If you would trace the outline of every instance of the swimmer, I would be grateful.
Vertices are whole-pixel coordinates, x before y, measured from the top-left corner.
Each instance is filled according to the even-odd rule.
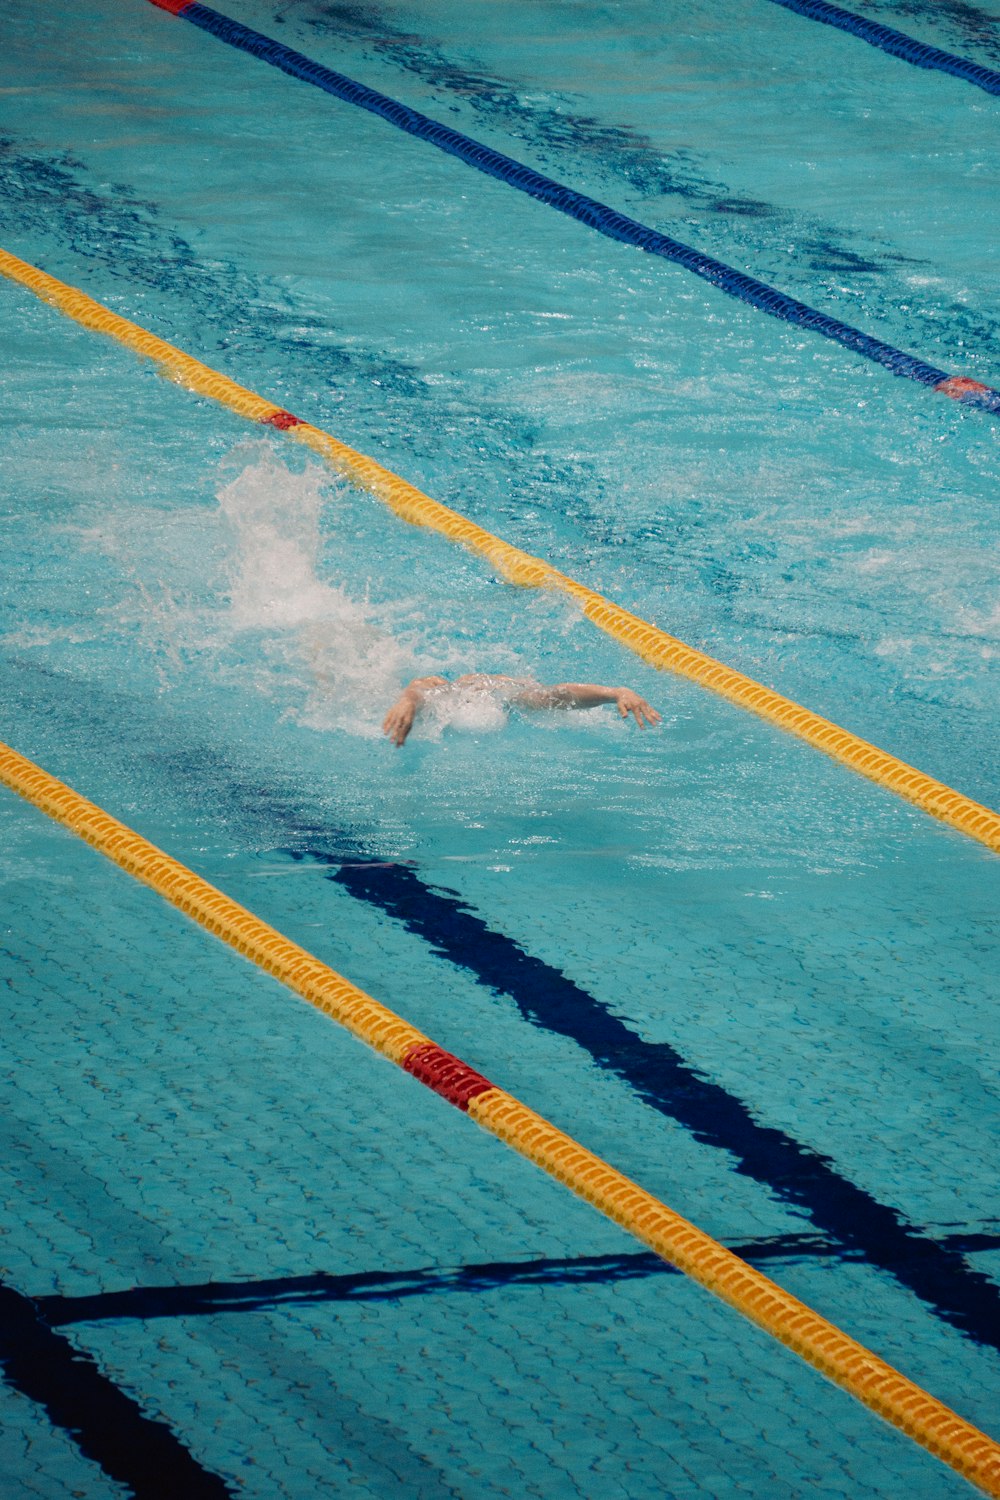
[[[468,674],[451,681],[441,676],[429,676],[413,679],[386,714],[382,731],[398,748],[404,744],[421,709],[429,696],[441,696],[458,690],[487,693],[498,696],[505,705],[531,709],[583,709],[614,703],[622,719],[632,716],[641,729],[658,724],[662,716],[631,689],[608,687],[594,684],[564,683],[547,686],[525,679],[486,674]]]

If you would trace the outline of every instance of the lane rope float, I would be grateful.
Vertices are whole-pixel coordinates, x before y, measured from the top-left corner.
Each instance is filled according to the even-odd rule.
[[[941,71],[975,85],[992,95],[1000,95],[1000,74],[993,69],[919,41],[901,32],[822,0],[771,0],[776,4],[790,11],[839,29],[857,37],[895,57],[922,68]]]
[[[151,0],[152,4],[199,27],[220,40],[342,100],[373,113],[401,129],[609,237],[676,263],[729,295],[783,321],[817,333],[902,376],[969,405],[1000,413],[1000,391],[972,378],[949,373],[822,312],[679,241],[633,219],[385,95],[332,70],[298,52],[194,0]]]
[[[681,641],[429,497],[391,471],[327,433],[242,386],[71,287],[0,248],[0,272],[85,327],[107,335],[154,361],[171,379],[195,393],[207,396],[249,420],[271,427],[310,447],[351,483],[380,499],[405,521],[438,532],[486,559],[499,575],[518,586],[555,589],[573,600],[586,618],[652,666],[690,679],[778,726],[995,851],[1000,853],[1000,814],[728,666]]]
[[[411,865],[387,860],[338,829],[333,851],[327,829],[323,847],[307,848],[298,840],[283,855],[295,865],[321,870],[323,879],[389,920],[485,989],[513,1003],[513,1014],[544,1038],[571,1042],[604,1076],[624,1085],[638,1104],[676,1124],[700,1145],[725,1154],[733,1171],[763,1187],[797,1216],[807,1216],[811,1228],[834,1253],[882,1272],[922,1301],[927,1312],[996,1356],[1000,1351],[1000,1285],[958,1248],[918,1225],[899,1209],[841,1171],[832,1158],[766,1120],[743,1098],[727,1089],[662,1035],[650,1041],[621,1012],[611,996],[606,1001],[575,982],[563,969],[536,956],[463,896],[431,886]]]
[[[1000,1444],[603,1160],[325,964],[127,826],[6,745],[0,744],[0,782],[68,829],[283,984],[456,1107],[734,1309],[992,1497],[1000,1497]]]

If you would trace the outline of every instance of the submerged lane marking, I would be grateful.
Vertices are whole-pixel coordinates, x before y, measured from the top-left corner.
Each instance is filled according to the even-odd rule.
[[[768,1122],[766,1109],[727,1090],[708,1069],[681,1053],[670,1041],[647,1041],[604,1001],[488,923],[476,908],[448,889],[429,885],[416,865],[376,856],[355,831],[327,826],[323,846],[301,846],[304,817],[311,831],[326,819],[255,779],[233,778],[202,741],[186,741],[168,763],[156,755],[152,720],[139,712],[135,699],[100,702],[91,683],[82,697],[79,683],[17,658],[23,676],[16,701],[46,716],[43,702],[71,713],[78,741],[87,744],[106,732],[106,716],[127,713],[133,734],[191,810],[190,786],[198,781],[210,805],[236,827],[252,808],[255,841],[260,810],[266,807],[271,826],[295,838],[294,846],[277,845],[260,873],[266,878],[319,869],[323,878],[395,922],[484,987],[509,997],[521,1019],[537,1031],[570,1039],[606,1073],[625,1085],[642,1105],[676,1122],[700,1145],[731,1154],[733,1169],[808,1216],[832,1254],[847,1252],[883,1270],[916,1295],[933,1315],[1000,1352],[1000,1286],[965,1261],[966,1254],[1000,1247],[1000,1238],[967,1234],[934,1238],[840,1171],[835,1161]],[[754,1256],[730,1244],[734,1252],[754,1263]]]
[[[191,22],[218,39],[344,101],[371,112],[399,128],[607,236],[674,262],[731,296],[785,322],[811,330],[900,375],[964,403],[1000,413],[1000,391],[966,376],[955,376],[813,308],[733,268],[552,179],[519,162],[305,56],[193,0],[149,0],[153,4]]]
[[[0,1282],[0,1367],[6,1384],[45,1410],[52,1426],[66,1434],[82,1454],[137,1500],[165,1500],[169,1497],[182,1497],[186,1500],[231,1500],[238,1493],[217,1474],[201,1465],[164,1419],[146,1416],[139,1401],[127,1393],[99,1368],[96,1358],[53,1331],[40,1308],[42,1299],[28,1297]],[[85,1495],[81,1475],[80,1486],[71,1493]],[[147,1403],[156,1406],[155,1396]]]
[[[485,558],[501,577],[522,587],[551,588],[573,599],[585,617],[652,666],[689,678],[785,730],[995,851],[1000,853],[1000,814],[961,793],[667,633],[434,500],[374,460],[209,367],[57,279],[0,248],[0,271],[85,327],[106,334],[157,363],[171,379],[257,423],[276,426],[323,457],[351,483],[376,496],[406,522],[434,530]]]
[[[53,820],[70,829],[99,852],[401,1068],[414,1061],[417,1076],[485,1128],[784,1345],[986,1493],[1000,1500],[1000,1445],[854,1339],[501,1088],[492,1084],[386,1007],[127,826],[6,745],[0,744],[0,781]]]
[[[562,970],[534,956],[451,893],[428,886],[417,872],[400,864],[349,861],[314,850],[289,851],[293,861],[309,859],[329,867],[325,878],[399,923],[442,957],[494,992],[508,994],[528,1024],[573,1041],[604,1071],[624,1082],[645,1106],[680,1124],[694,1140],[732,1155],[736,1171],[765,1187],[781,1201],[807,1213],[815,1226],[851,1253],[880,1268],[921,1299],[932,1312],[978,1342],[1000,1351],[1000,1289],[985,1273],[969,1268],[961,1254],[916,1229],[903,1215],[842,1174],[830,1159],[761,1119],[760,1113],[701,1071],[667,1041],[647,1042],[599,999],[570,980]]]
[[[857,37],[895,57],[922,68],[941,71],[975,85],[992,95],[1000,95],[1000,74],[985,66],[917,40],[903,33],[829,3],[825,0],[770,0],[785,9],[844,31]],[[183,6],[166,6],[176,13],[183,13]],[[151,0],[162,7],[163,0]]]

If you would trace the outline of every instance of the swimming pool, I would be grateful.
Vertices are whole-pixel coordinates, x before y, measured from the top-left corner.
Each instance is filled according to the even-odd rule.
[[[990,1145],[996,1122],[992,854],[761,722],[628,656],[555,597],[514,591],[441,538],[408,528],[285,443],[163,381],[149,368],[9,286],[0,301],[9,429],[2,737],[166,848],[611,1161],[988,1430],[996,1379],[998,1236]],[[17,1494],[163,1493],[648,1496],[961,1494],[965,1483],[491,1139],[5,793],[8,1184],[2,1280],[60,1382],[77,1351],[86,1389],[75,1406],[6,1362],[4,1465]],[[638,612],[983,801],[996,805],[991,668],[998,624],[989,568],[996,422],[621,246],[155,10],[98,2],[86,14],[6,8],[8,136],[2,160],[7,247],[385,462],[433,495]],[[240,2],[240,20],[938,366],[991,383],[989,100],[770,6],[643,8],[267,5]],[[629,733],[607,714],[434,727],[394,754],[377,733],[387,699],[407,674],[475,668],[633,684],[665,713],[658,734]],[[879,19],[996,65],[969,12],[878,6]],[[148,1443],[166,1446],[143,1473],[124,1451],[129,1421]]]

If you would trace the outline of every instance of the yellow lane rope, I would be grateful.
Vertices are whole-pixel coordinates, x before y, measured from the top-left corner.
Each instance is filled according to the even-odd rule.
[[[471,1115],[477,1122],[771,1335],[992,1497],[1000,1497],[1000,1444],[591,1152],[440,1047],[408,1023],[160,849],[11,748],[0,744],[0,781],[61,824],[378,1051],[399,1064]]]
[[[110,336],[157,363],[170,378],[198,394],[208,396],[248,419],[275,427],[319,453],[345,478],[384,501],[402,520],[437,531],[484,557],[501,576],[520,586],[553,588],[573,598],[588,619],[651,665],[693,680],[799,737],[869,779],[889,789],[996,852],[1000,852],[1000,814],[667,633],[435,501],[374,460],[348,447],[330,434],[298,418],[44,272],[0,249],[0,273],[19,283],[84,326]]]

